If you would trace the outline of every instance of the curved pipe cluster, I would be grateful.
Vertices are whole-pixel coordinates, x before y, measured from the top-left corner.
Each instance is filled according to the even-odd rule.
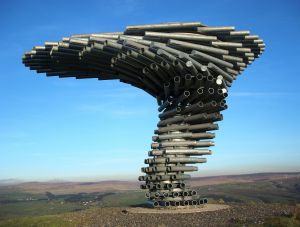
[[[85,78],[96,78],[100,80],[116,79],[144,90],[157,99],[160,120],[157,125],[148,158],[144,162],[149,166],[141,168],[145,175],[139,177],[139,181],[145,181],[141,188],[148,190],[146,196],[153,206],[181,206],[203,204],[208,200],[198,198],[195,191],[189,189],[185,184],[185,180],[191,177],[185,172],[198,171],[197,167],[189,164],[205,163],[206,159],[201,156],[211,154],[209,147],[214,145],[212,140],[216,135],[210,131],[218,129],[216,122],[224,119],[220,112],[227,108],[225,99],[228,95],[229,88],[240,73],[264,51],[265,45],[257,35],[251,35],[249,31],[236,31],[233,26],[221,27],[215,27],[207,26],[198,22],[189,22],[187,23],[171,23],[128,26],[124,32],[84,34],[67,37],[57,42],[47,42],[41,46],[36,46],[30,51],[25,53],[23,57],[23,63],[31,69],[50,76]]]

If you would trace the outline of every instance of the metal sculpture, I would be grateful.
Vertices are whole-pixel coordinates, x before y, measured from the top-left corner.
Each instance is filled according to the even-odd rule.
[[[186,172],[197,171],[199,167],[187,165],[190,164],[207,162],[205,158],[199,158],[194,156],[210,155],[212,150],[202,149],[215,145],[210,139],[214,138],[216,134],[209,132],[219,128],[215,122],[224,119],[220,111],[227,109],[225,98],[228,94],[228,89],[240,73],[264,51],[265,45],[257,35],[250,35],[250,31],[236,31],[234,27],[212,27],[197,22],[169,23],[128,26],[124,32],[73,35],[56,42],[47,42],[42,46],[36,46],[30,51],[25,53],[23,57],[23,63],[31,69],[50,76],[85,78],[96,78],[100,80],[117,79],[123,82],[142,89],[157,99],[159,115],[158,129],[154,131],[153,142],[149,154],[150,158],[144,160],[148,167],[143,167],[141,171],[146,174],[139,177],[139,181],[146,181],[140,188],[149,190],[145,195],[154,207],[186,206],[204,204],[207,200],[198,198],[195,191],[188,188],[184,182],[191,177]]]

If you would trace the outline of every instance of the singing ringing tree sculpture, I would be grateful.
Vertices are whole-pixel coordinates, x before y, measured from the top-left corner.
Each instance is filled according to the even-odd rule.
[[[154,207],[186,206],[204,204],[208,200],[197,197],[197,193],[186,186],[185,181],[191,177],[186,173],[198,170],[197,166],[192,166],[191,164],[207,162],[202,156],[211,154],[209,147],[215,145],[211,140],[216,136],[212,131],[219,129],[216,122],[224,119],[220,112],[227,108],[225,99],[233,82],[243,70],[257,58],[265,50],[265,43],[256,35],[250,35],[250,31],[236,31],[234,27],[212,27],[196,22],[186,23],[168,23],[130,26],[123,32],[86,34],[74,35],[55,42],[46,42],[41,46],[36,46],[30,51],[25,53],[23,57],[23,63],[31,69],[50,76],[85,78],[96,78],[100,80],[117,79],[123,82],[142,89],[157,99],[159,115],[159,119],[149,154],[150,158],[144,160],[148,166],[141,169],[144,175],[139,177],[139,181],[144,181],[140,188],[148,190],[146,196]]]

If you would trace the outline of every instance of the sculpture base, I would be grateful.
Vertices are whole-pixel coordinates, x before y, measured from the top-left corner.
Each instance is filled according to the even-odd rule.
[[[126,211],[130,213],[149,213],[153,214],[158,213],[156,214],[167,213],[197,213],[204,212],[215,211],[224,209],[228,209],[231,207],[227,205],[215,204],[205,204],[207,205],[189,206],[180,206],[176,207],[160,208],[154,208],[156,209],[150,208],[139,207],[131,208],[127,208]]]

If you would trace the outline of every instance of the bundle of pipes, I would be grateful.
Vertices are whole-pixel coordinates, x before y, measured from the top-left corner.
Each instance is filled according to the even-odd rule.
[[[149,166],[141,169],[147,174],[138,178],[146,183],[140,187],[149,191],[145,194],[153,206],[181,206],[205,204],[207,200],[198,198],[195,192],[186,187],[185,180],[191,177],[184,172],[197,171],[197,167],[187,165],[194,163],[206,163],[206,158],[191,157],[211,154],[211,150],[206,148],[215,145],[211,140],[216,136],[210,131],[218,129],[216,122],[224,119],[220,111],[227,109],[225,98],[228,96],[228,90],[237,76],[265,50],[265,43],[256,35],[250,35],[250,31],[237,31],[232,26],[212,27],[204,25],[198,22],[188,22],[186,23],[170,23],[128,26],[124,32],[85,34],[71,36],[56,42],[47,42],[41,46],[36,46],[30,51],[25,53],[23,57],[23,63],[31,69],[50,76],[85,78],[96,78],[100,80],[116,79],[144,90],[157,99],[159,115],[160,119],[149,153],[150,158],[144,160]]]

